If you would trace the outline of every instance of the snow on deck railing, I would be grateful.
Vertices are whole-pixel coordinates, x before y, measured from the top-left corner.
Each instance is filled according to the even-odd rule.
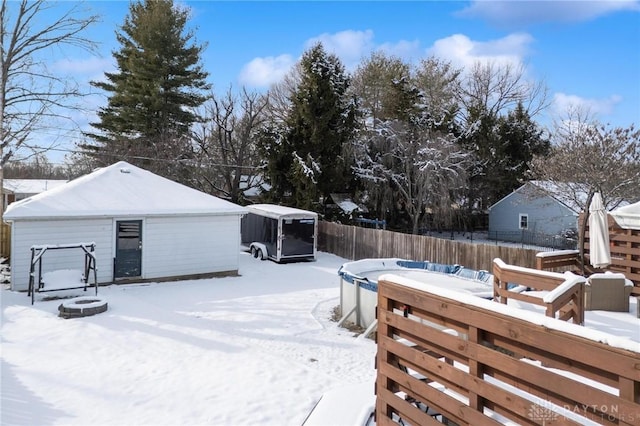
[[[558,251],[540,252],[536,253],[536,257],[550,257],[564,255],[572,255],[579,254],[579,250],[556,250]]]
[[[553,290],[546,294],[543,298],[543,302],[548,304],[552,303],[562,296],[563,296],[574,291],[575,286],[584,284],[586,280],[584,277],[578,276],[568,271],[567,276],[567,280],[565,281]]]

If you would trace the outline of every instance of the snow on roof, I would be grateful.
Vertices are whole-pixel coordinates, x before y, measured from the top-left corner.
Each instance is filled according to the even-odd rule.
[[[253,210],[253,211],[261,213],[264,215],[271,217],[289,216],[296,217],[312,217],[317,218],[317,213],[305,210],[284,206],[277,205],[273,204],[255,204],[246,207],[249,211]]]
[[[349,195],[345,194],[339,194],[333,193],[329,195],[335,204],[339,206],[339,207],[344,213],[349,214],[355,211],[364,211],[364,209],[354,202]]]
[[[548,196],[567,207],[577,215],[583,210],[583,206],[586,205],[587,193],[586,191],[577,191],[574,189],[577,184],[560,184],[550,181],[543,181],[533,180],[525,183],[521,186],[492,205],[489,209],[491,210],[497,205],[508,199],[515,193],[522,193],[528,188],[533,187],[541,191]],[[571,197],[574,195],[579,199],[577,201]]]
[[[613,217],[620,227],[627,229],[640,229],[640,202],[624,206],[610,212],[609,212]]]
[[[109,166],[102,168],[74,180],[66,184],[9,205],[4,216],[5,220],[86,217],[141,216],[203,215],[222,214],[243,214],[247,211],[240,206],[175,182],[122,161]]]
[[[15,194],[38,194],[47,190],[53,189],[68,182],[67,180],[39,179],[3,179],[3,189],[11,192]]]
[[[543,181],[533,180],[532,184],[545,192],[550,196],[558,201],[576,213],[581,213],[586,205],[588,195],[587,190],[581,187],[585,185],[570,183],[563,184],[550,181]]]
[[[242,175],[240,181],[239,185],[239,189],[243,191],[244,196],[249,197],[256,197],[260,195],[264,192],[268,192],[272,186],[265,182],[261,175]]]

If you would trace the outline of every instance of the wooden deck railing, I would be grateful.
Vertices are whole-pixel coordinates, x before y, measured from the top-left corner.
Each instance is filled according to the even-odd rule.
[[[559,250],[561,251],[543,252],[537,253],[536,258],[536,269],[540,270],[557,271],[561,269],[566,270],[579,270],[581,266],[579,259],[579,250]]]
[[[501,259],[495,259],[493,267],[494,283],[494,300],[498,301],[503,304],[508,304],[508,298],[544,307],[547,316],[580,324],[584,323],[584,287],[585,279],[570,272],[561,273],[544,271],[505,264]],[[523,288],[530,290],[524,293],[518,291]],[[530,291],[541,292],[537,295]]]
[[[582,425],[588,419],[598,424],[609,425],[640,425],[640,375],[638,370],[640,353],[629,341],[631,349],[611,346],[583,337],[582,326],[566,323],[531,312],[529,316],[518,315],[518,309],[466,295],[461,297],[435,289],[414,288],[391,281],[381,280],[378,287],[378,326],[377,339],[376,424],[383,426],[401,424],[410,425],[450,424],[479,426],[512,423],[523,425]]]

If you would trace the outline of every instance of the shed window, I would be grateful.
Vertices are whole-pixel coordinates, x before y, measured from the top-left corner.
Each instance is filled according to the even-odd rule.
[[[519,229],[524,229],[524,230],[528,229],[528,214],[520,214],[519,217]]]

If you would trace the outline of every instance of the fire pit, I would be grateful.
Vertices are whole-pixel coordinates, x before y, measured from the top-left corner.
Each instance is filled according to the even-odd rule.
[[[106,299],[98,297],[84,296],[71,299],[60,304],[58,308],[60,317],[67,318],[74,318],[90,316],[104,312],[108,309],[108,305]]]

